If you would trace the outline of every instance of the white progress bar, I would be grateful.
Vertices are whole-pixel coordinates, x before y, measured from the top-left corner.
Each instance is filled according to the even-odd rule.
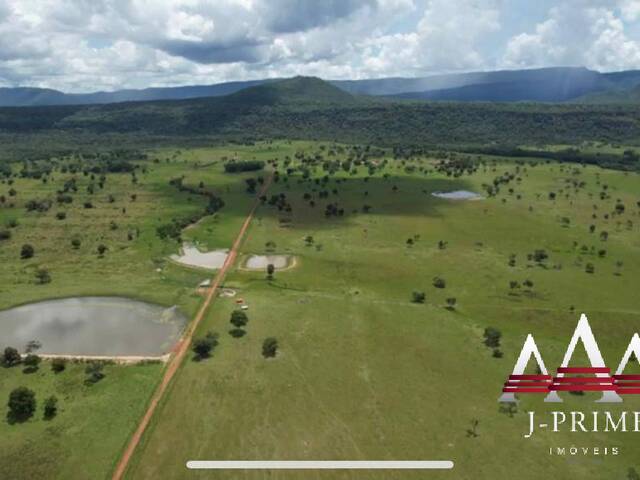
[[[446,460],[444,461],[197,461],[193,460],[187,462],[186,466],[190,469],[212,469],[216,470],[229,469],[234,469],[261,470],[265,469],[282,470],[296,469],[315,470],[342,470],[365,469],[387,469],[392,470],[405,469],[428,470],[445,470],[452,469],[454,465],[453,461]]]

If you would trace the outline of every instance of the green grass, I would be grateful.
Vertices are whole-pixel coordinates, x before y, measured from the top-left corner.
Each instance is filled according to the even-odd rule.
[[[213,330],[221,333],[221,343],[210,361],[185,363],[153,421],[129,472],[129,478],[210,478],[212,474],[188,472],[183,465],[190,459],[453,459],[456,463],[456,473],[432,473],[428,478],[622,478],[630,466],[637,466],[638,439],[632,434],[572,434],[541,431],[529,441],[522,437],[527,427],[526,410],[548,411],[541,398],[524,398],[514,419],[498,411],[497,399],[527,333],[533,332],[549,368],[556,370],[581,311],[587,312],[608,365],[615,368],[632,334],[640,329],[640,309],[633,280],[640,274],[638,234],[638,175],[587,167],[574,169],[572,165],[543,164],[520,171],[521,181],[502,188],[499,197],[473,202],[454,202],[433,198],[430,191],[465,188],[476,190],[517,165],[507,161],[457,179],[439,175],[405,174],[401,166],[387,168],[388,180],[378,174],[365,184],[361,173],[336,186],[338,193],[310,208],[301,198],[314,187],[290,177],[289,188],[277,183],[268,193],[285,193],[294,206],[291,217],[265,205],[258,212],[243,249],[245,253],[264,253],[266,241],[276,242],[276,252],[297,255],[297,268],[276,274],[271,284],[262,272],[233,271],[226,283],[250,304],[247,336],[236,340],[227,334],[234,299],[219,299],[198,332]],[[340,473],[244,472],[242,478],[424,478],[424,473]],[[619,447],[619,457],[549,457],[548,447],[577,445]],[[482,330],[489,325],[502,329],[504,358],[496,360],[482,343]],[[275,360],[266,360],[260,356],[261,343],[266,336],[277,336],[282,350]],[[562,409],[603,409],[592,402],[595,396],[569,397]],[[509,280],[533,280],[533,293],[510,293]],[[344,218],[324,218],[326,202],[337,201],[346,211]],[[551,255],[544,267],[527,260],[527,254],[541,247]],[[625,214],[605,221],[603,214],[612,211],[619,197],[627,207]],[[579,252],[581,244],[607,250],[605,258]],[[410,303],[412,290],[426,291],[426,305]],[[587,183],[576,194],[564,181],[574,177]],[[465,435],[473,418],[480,420],[477,439]],[[443,291],[432,286],[433,276],[445,277],[448,285]],[[456,311],[444,309],[446,297],[457,297]],[[603,184],[609,185],[610,200],[597,199]],[[370,214],[352,213],[365,203],[374,206]],[[627,398],[624,409],[638,409],[638,399]],[[292,228],[281,228],[279,218],[290,217]],[[237,478],[237,473],[219,472],[214,478]],[[595,275],[584,272],[587,262],[595,263]],[[609,240],[601,243],[598,232],[609,230]],[[405,241],[416,234],[420,236],[412,248]],[[508,267],[509,255],[516,254],[516,267]],[[436,247],[439,239],[449,242],[445,251]],[[305,246],[306,235],[314,236],[314,246]],[[560,222],[564,215],[572,220],[567,228]],[[547,198],[550,191],[559,193],[555,202]],[[587,230],[592,222],[598,226],[595,235]],[[624,261],[618,276],[616,260]]]
[[[527,333],[533,333],[550,370],[559,364],[580,312],[587,313],[608,365],[614,369],[632,334],[640,329],[640,306],[634,281],[640,274],[638,174],[544,162],[520,166],[519,175],[495,197],[473,202],[440,200],[429,195],[436,190],[468,189],[483,192],[482,185],[507,172],[516,173],[517,163],[490,159],[476,173],[456,178],[419,169],[433,170],[435,160],[407,161],[419,168],[412,174],[397,160],[365,182],[364,166],[354,176],[341,172],[328,182],[329,199],[318,199],[320,187],[294,175],[273,185],[267,195],[284,193],[292,206],[291,215],[266,205],[259,208],[243,246],[243,254],[265,253],[267,242],[276,242],[275,253],[296,255],[298,265],[267,282],[264,273],[233,269],[225,283],[249,303],[247,335],[237,340],[228,334],[234,298],[218,298],[197,333],[220,332],[220,343],[210,360],[184,363],[154,417],[128,472],[129,478],[213,478],[211,473],[187,472],[185,462],[190,459],[448,459],[456,461],[455,473],[432,472],[428,478],[623,478],[628,468],[637,464],[640,441],[632,434],[573,434],[539,431],[533,439],[522,439],[528,424],[525,410],[547,411],[540,398],[523,398],[514,419],[498,411],[497,398]],[[109,175],[107,186],[116,196],[115,210],[103,202],[87,217],[76,199],[65,223],[57,221],[53,213],[24,215],[22,208],[0,210],[2,216],[21,215],[14,239],[0,245],[0,257],[11,273],[0,280],[0,305],[7,306],[48,297],[83,294],[119,294],[172,305],[192,313],[200,299],[192,293],[203,273],[166,263],[166,256],[177,251],[177,244],[156,239],[154,227],[176,216],[203,208],[201,197],[176,193],[167,180],[184,175],[184,183],[196,187],[200,181],[226,201],[224,209],[185,231],[183,236],[210,249],[230,246],[252,202],[243,180],[256,174],[222,174],[221,158],[294,159],[296,151],[315,153],[318,144],[278,142],[191,150],[160,149],[150,154],[161,162],[149,164],[149,174],[139,176],[137,202],[125,202],[131,187],[129,175]],[[242,478],[425,478],[423,473],[287,472],[242,472]],[[620,446],[621,454],[615,457],[549,457],[549,446]],[[122,373],[122,381],[113,373],[95,387],[82,386],[79,373],[75,387],[80,393],[100,387],[119,392],[141,367],[107,367]],[[504,358],[496,360],[482,343],[482,330],[489,325],[501,329]],[[76,401],[77,422],[109,422],[119,411],[88,413],[89,401],[83,396]],[[140,225],[141,236],[130,242],[108,228],[111,217],[123,225]],[[599,410],[592,395],[570,396],[562,409]],[[267,336],[277,337],[281,350],[274,360],[261,357],[262,342]],[[117,448],[100,456],[102,469],[94,461],[96,477],[106,476],[117,457]],[[54,282],[42,286],[33,284],[33,268],[41,263],[50,269]],[[79,454],[56,457],[61,478],[69,478]],[[128,423],[112,429],[121,449],[135,424],[133,413]],[[38,379],[15,370],[0,371],[0,399],[7,398],[3,378]],[[36,248],[36,258],[26,261],[18,259],[19,246],[29,239]],[[33,436],[23,425],[8,427],[21,434],[15,448],[26,448]],[[40,197],[45,187],[31,179],[16,189]],[[87,240],[77,253],[63,240],[78,232]],[[526,257],[536,249],[545,249],[550,257],[541,267]],[[510,292],[509,281],[533,280],[533,290]],[[337,201],[345,216],[325,218],[324,206]],[[101,240],[111,247],[104,259],[98,259],[94,249]],[[426,304],[410,303],[413,290],[426,292]],[[466,437],[471,420],[479,419],[478,438]],[[627,207],[622,215],[603,217],[614,209],[618,198]],[[159,376],[159,370],[150,371],[144,399]],[[435,275],[447,280],[445,290],[431,285]],[[448,296],[458,299],[455,311],[444,309]],[[625,410],[639,409],[638,399],[627,398]],[[566,180],[586,181],[586,186],[575,191]],[[238,478],[238,473],[220,472],[214,478]],[[305,192],[314,195],[315,208],[302,199]],[[598,195],[606,183],[610,198],[601,201]],[[321,168],[312,169],[311,180],[325,176]],[[117,211],[126,203],[128,215],[123,219]],[[587,262],[595,265],[595,274],[585,273]],[[606,243],[598,238],[603,229],[610,233]],[[603,259],[589,250],[607,249]],[[54,450],[38,446],[37,451],[53,455]],[[361,213],[364,203],[373,206],[369,214]],[[100,432],[86,434],[99,444]],[[511,254],[516,254],[516,266],[507,265]],[[309,247],[303,239],[310,234],[315,242]],[[447,241],[447,249],[438,249],[439,240]],[[38,475],[36,464],[26,474]],[[419,235],[410,248],[405,241]]]
[[[92,386],[84,386],[84,364],[68,364],[67,369],[57,374],[51,371],[49,362],[43,362],[36,373],[23,373],[22,367],[3,368],[0,372],[0,392],[2,399],[0,410],[0,478],[15,479],[47,478],[72,479],[105,478],[114,466],[118,454],[124,447],[127,437],[132,433],[138,419],[143,413],[150,394],[159,377],[162,367],[159,363],[133,366],[123,366],[109,365],[105,367],[105,378]],[[24,423],[9,424],[6,420],[6,399],[10,391],[19,386],[26,386],[36,392],[37,410],[33,418]],[[45,399],[54,394],[58,399],[58,414],[51,420],[43,419],[43,404]]]
[[[152,152],[161,162],[139,162],[149,173],[138,173],[138,183],[134,185],[129,174],[108,174],[104,188],[91,195],[86,190],[91,177],[76,173],[78,191],[70,205],[55,205],[46,213],[26,212],[25,203],[32,199],[55,199],[57,191],[73,174],[56,171],[49,182],[18,177],[12,185],[0,183],[0,192],[8,199],[0,209],[0,230],[11,218],[18,221],[10,239],[0,242],[0,263],[4,266],[0,282],[0,309],[50,298],[87,295],[112,295],[130,297],[169,306],[176,305],[191,318],[202,299],[195,292],[196,285],[212,273],[180,267],[166,260],[169,254],[178,252],[178,242],[159,240],[155,228],[173,218],[200,212],[206,203],[202,196],[180,193],[167,182],[184,174],[186,183],[202,181],[224,199],[228,205],[216,215],[207,217],[200,225],[203,247],[228,246],[251,203],[251,197],[245,193],[244,174],[230,176],[223,173],[218,150],[212,160],[212,150],[191,151],[176,156],[174,149]],[[162,366],[107,366],[107,378],[91,388],[84,385],[84,366],[74,366],[56,377],[45,363],[37,374],[22,374],[22,368],[0,369],[0,478],[57,478],[61,479],[108,478],[120,453],[134,429],[161,374]],[[45,423],[40,409],[35,419],[23,424],[10,426],[5,420],[7,398],[12,389],[23,385],[36,390],[41,405],[47,395],[56,394],[60,400],[61,413],[56,419]],[[36,268],[48,268],[52,278],[51,284],[35,284]],[[32,259],[20,259],[20,248],[25,243],[33,244],[36,253]],[[98,244],[105,244],[109,249],[102,259],[97,254]],[[81,238],[80,249],[72,248],[71,238]],[[205,167],[197,166],[201,158],[216,162]],[[95,208],[84,209],[83,202],[90,200]],[[65,211],[66,219],[58,220],[55,213]],[[140,232],[130,241],[127,234],[136,230]],[[186,230],[184,237],[199,241]],[[18,194],[12,198],[8,193],[12,187]],[[110,222],[115,222],[119,228],[113,230]],[[130,194],[138,195],[134,202]]]

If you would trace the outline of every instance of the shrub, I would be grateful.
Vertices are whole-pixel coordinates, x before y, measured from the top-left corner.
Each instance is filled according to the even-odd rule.
[[[231,315],[230,319],[230,323],[231,323],[237,328],[241,328],[245,326],[248,322],[248,317],[244,311],[240,310],[234,310]]]
[[[90,363],[85,367],[85,372],[87,375],[85,382],[87,384],[94,384],[96,383],[105,377],[105,375],[103,372],[104,364],[100,362],[95,361]]]
[[[24,244],[21,248],[21,254],[20,252],[21,259],[28,259],[33,257],[35,252],[34,248],[32,245],[28,244]]]
[[[25,387],[19,387],[10,392],[8,406],[9,410],[8,415],[13,421],[24,421],[32,416],[36,409],[36,403],[35,392]]]
[[[9,367],[14,366],[20,363],[21,357],[17,349],[10,347],[6,347],[2,356],[2,365]]]
[[[262,347],[262,355],[266,358],[271,358],[276,356],[278,348],[278,340],[272,337],[269,337],[264,340]]]
[[[59,373],[65,370],[66,366],[67,360],[63,358],[54,358],[51,363],[51,368],[54,373]]]
[[[501,333],[499,330],[492,327],[487,327],[484,332],[484,342],[486,346],[492,348],[496,348],[500,346]]]
[[[443,278],[439,277],[434,277],[433,281],[433,285],[434,287],[442,289],[446,287],[446,282]]]
[[[201,360],[210,357],[212,351],[218,344],[218,334],[211,332],[209,332],[202,338],[194,340],[192,345],[192,349],[196,355],[196,360]]]
[[[34,369],[38,369],[37,368],[41,362],[41,357],[35,354],[29,354],[24,358],[23,363],[28,367],[30,367]]]
[[[411,301],[414,303],[424,303],[426,298],[426,294],[424,292],[418,291],[413,291],[412,294]]]

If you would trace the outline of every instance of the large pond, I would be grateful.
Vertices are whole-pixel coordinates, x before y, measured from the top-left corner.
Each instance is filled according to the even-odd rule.
[[[169,351],[177,341],[186,323],[186,318],[174,307],[168,308],[153,304],[116,297],[79,297],[39,302],[0,311],[0,348],[12,346],[22,351],[29,341],[37,339],[42,345],[37,353],[50,354],[98,356],[160,356]]]

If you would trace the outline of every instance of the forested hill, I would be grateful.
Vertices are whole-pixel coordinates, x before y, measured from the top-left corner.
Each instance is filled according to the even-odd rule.
[[[390,78],[348,80],[330,80],[331,84],[346,92],[359,95],[386,96],[427,100],[464,101],[541,101],[546,102],[569,101],[588,94],[613,90],[627,90],[640,84],[640,71],[628,71],[604,73],[580,67],[548,67],[533,69],[475,72],[442,74],[411,78],[394,77]],[[117,90],[112,92],[68,93],[45,88],[23,87],[0,88],[0,106],[86,105],[136,101],[179,100],[228,95],[250,87],[281,80],[277,79],[260,79],[256,80],[228,82],[216,84]]]
[[[640,144],[640,112],[638,108],[621,105],[551,104],[439,103],[395,101],[355,96],[317,78],[298,77],[255,86],[227,96],[176,101],[122,103],[103,105],[0,108],[0,135],[41,133],[73,135],[117,133],[131,135],[142,141],[146,136],[203,137],[244,141],[267,138],[317,139],[389,145],[415,145],[568,144],[598,140],[631,144]]]

